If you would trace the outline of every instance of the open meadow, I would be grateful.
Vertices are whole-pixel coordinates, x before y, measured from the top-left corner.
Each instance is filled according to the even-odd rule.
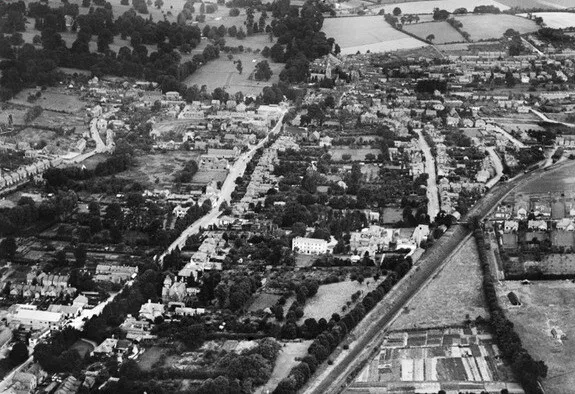
[[[367,16],[363,17],[328,18],[323,22],[323,31],[327,37],[333,37],[340,46],[342,54],[354,54],[358,51],[362,53],[371,52],[382,52],[423,47],[427,44],[397,30],[392,27],[384,20],[382,16]]]
[[[346,160],[342,157],[345,155],[350,155],[349,161],[364,161],[367,154],[371,154],[376,157],[381,153],[381,149],[361,148],[356,149],[352,148],[339,147],[328,150],[333,161],[339,161]]]
[[[512,15],[500,14],[486,14],[482,15],[474,15],[458,16],[454,18],[463,24],[462,30],[468,32],[471,40],[475,41],[501,38],[507,29],[511,28],[522,34],[537,31],[539,28],[534,21],[524,18]]]
[[[524,346],[536,360],[542,359],[549,368],[547,377],[542,383],[546,392],[556,394],[571,394],[575,385],[575,357],[575,310],[569,306],[575,304],[575,285],[570,281],[545,281],[535,282],[529,285],[523,285],[518,281],[504,281],[498,290],[501,305],[506,311],[507,317],[513,322],[515,330],[521,339]],[[512,306],[506,295],[512,291],[517,295],[521,303],[519,307]]]
[[[229,60],[226,54],[221,53],[219,58],[209,62],[187,78],[184,82],[187,86],[197,85],[201,87],[206,84],[208,91],[212,91],[216,88],[221,87],[231,94],[241,91],[245,95],[258,95],[265,86],[270,86],[279,81],[279,75],[285,65],[278,63],[273,63],[269,59],[265,59],[261,54],[249,53],[244,53],[233,55],[233,59]],[[250,80],[249,77],[255,69],[256,64],[264,60],[268,60],[273,74],[269,81],[262,81]],[[237,71],[234,61],[241,60],[243,69],[241,74]],[[247,42],[243,45],[248,45],[247,40],[243,40]]]
[[[542,17],[544,23],[547,27],[556,28],[564,28],[575,27],[575,13],[561,12],[536,12],[538,13],[533,13],[534,17]],[[525,14],[521,14],[521,16],[528,16]]]
[[[417,294],[392,325],[392,329],[406,329],[441,326],[455,324],[462,324],[468,315],[472,320],[480,315],[484,317],[488,317],[488,312],[485,307],[481,285],[482,280],[477,249],[474,239],[470,237],[459,251],[449,260],[445,266],[422,291]]]
[[[403,30],[415,35],[424,40],[431,34],[435,37],[431,42],[439,44],[458,42],[464,42],[465,40],[461,34],[447,22],[441,21],[443,22],[435,22],[411,24],[404,25]]]
[[[307,353],[308,348],[312,342],[311,340],[304,340],[306,341],[280,342],[281,348],[272,373],[267,383],[257,388],[255,392],[257,394],[266,394],[272,392],[283,378],[287,377],[292,368],[299,362],[298,359],[304,357]]]
[[[501,11],[511,8],[497,1],[491,0],[482,0],[478,2],[477,0],[430,0],[428,1],[423,1],[405,2],[388,4],[384,6],[378,6],[372,9],[377,12],[382,8],[389,14],[395,7],[399,7],[404,14],[429,14],[433,13],[434,8],[444,9],[451,12],[458,8],[466,8],[470,13],[478,5],[492,5],[499,8]]]
[[[169,184],[173,183],[175,173],[183,168],[184,164],[189,161],[197,159],[198,153],[186,151],[169,151],[164,153],[152,154],[148,154],[141,156],[136,156],[136,163],[134,167],[117,175],[120,177],[141,183],[146,188],[156,188],[160,185]],[[158,181],[156,185],[156,178]]]
[[[369,278],[362,284],[356,281],[347,280],[341,282],[323,285],[319,286],[317,294],[313,297],[307,300],[304,309],[304,315],[303,320],[313,317],[318,320],[322,318],[329,320],[334,312],[343,315],[342,308],[350,300],[353,293],[360,291],[365,294],[375,288],[374,282],[373,278]]]

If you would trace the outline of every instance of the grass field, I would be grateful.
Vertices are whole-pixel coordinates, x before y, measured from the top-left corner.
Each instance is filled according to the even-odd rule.
[[[470,33],[470,39],[474,41],[501,38],[506,30],[511,28],[522,34],[530,32],[537,31],[539,28],[534,21],[524,18],[516,16],[503,14],[493,15],[495,14],[486,14],[484,15],[469,15],[456,17],[457,20],[461,21],[463,25],[462,30]]]
[[[158,361],[159,361],[162,355],[167,355],[169,349],[154,346],[149,348],[139,357],[138,362],[139,367],[144,371],[148,371],[152,369],[153,365]]]
[[[425,40],[432,33],[436,38],[431,42],[439,44],[458,42],[464,42],[465,40],[461,34],[447,22],[432,22],[428,23],[406,24],[403,29]]]
[[[28,102],[27,99],[30,93],[35,93],[36,89],[24,89],[17,94],[10,102],[14,104],[32,107],[33,106],[40,105],[44,110],[48,110],[60,112],[64,112],[78,116],[83,116],[82,110],[86,107],[87,103],[81,100],[77,94],[71,94],[71,92],[57,92],[52,89],[43,91],[41,97],[32,103]]]
[[[291,370],[299,361],[296,361],[296,358],[301,358],[305,356],[308,348],[312,342],[310,339],[306,341],[296,342],[279,342],[282,346],[270,378],[266,384],[257,388],[255,392],[257,394],[271,393],[276,387],[280,381],[288,375]]]
[[[200,87],[206,84],[208,91],[212,91],[218,87],[223,87],[228,93],[233,94],[240,91],[246,95],[258,95],[265,86],[269,86],[279,81],[279,75],[284,66],[283,64],[270,62],[270,60],[264,58],[261,54],[249,53],[243,53],[234,55],[232,60],[228,59],[226,54],[222,53],[219,59],[211,61],[186,79],[185,82],[188,86],[197,85]],[[269,81],[263,81],[249,80],[249,76],[255,69],[256,64],[263,60],[268,60],[273,74]],[[233,61],[241,60],[243,68],[242,74],[239,73]],[[249,40],[242,40],[244,46],[249,46]]]
[[[569,281],[546,281],[536,282],[528,286],[512,281],[505,281],[499,289],[500,301],[506,311],[506,315],[514,324],[515,331],[519,334],[524,346],[535,359],[544,361],[549,369],[547,379],[543,379],[543,387],[547,393],[560,394],[571,394],[575,385],[575,357],[575,310],[569,306],[575,304],[575,285]],[[522,307],[511,307],[506,295],[511,291],[515,292],[521,301]],[[560,329],[567,337],[561,340],[554,338],[551,332],[551,328]]]
[[[467,313],[473,319],[480,315],[487,318],[488,313],[484,305],[483,294],[481,287],[481,275],[475,242],[471,237],[460,250],[433,279],[428,286],[415,296],[403,314],[399,316],[392,326],[393,329],[407,329],[417,327],[429,327],[453,324],[460,324],[465,320]]]
[[[199,154],[192,152],[176,151],[164,152],[166,153],[150,154],[136,157],[136,163],[135,167],[118,175],[123,178],[132,180],[140,183],[145,187],[152,188],[156,188],[160,185],[169,184],[173,184],[173,177],[176,172],[182,169],[185,162],[196,159]],[[158,184],[155,183],[156,179],[158,179]]]
[[[72,349],[74,349],[79,353],[80,357],[84,358],[84,357],[94,349],[94,346],[90,343],[84,340],[81,339],[77,341],[72,345]]]
[[[356,281],[349,280],[320,286],[316,295],[307,300],[304,309],[304,316],[302,321],[312,317],[317,319],[324,318],[328,321],[333,313],[337,313],[342,314],[342,308],[347,302],[351,300],[351,295],[359,290],[365,294],[374,288],[374,279],[370,277],[367,281],[361,284]],[[369,286],[365,285],[368,280]]]
[[[544,23],[547,27],[556,28],[562,28],[575,27],[575,13],[559,12],[539,12],[532,15],[539,16],[543,18]],[[522,14],[522,16],[526,16],[526,14]]]
[[[220,182],[224,182],[227,176],[228,171],[206,171],[200,170],[193,177],[192,181],[196,183],[203,183],[207,184],[213,181]]]
[[[429,14],[433,13],[434,8],[444,9],[450,12],[458,8],[465,8],[470,12],[478,5],[493,5],[497,7],[501,10],[509,9],[509,7],[499,2],[491,0],[482,0],[478,2],[477,0],[431,0],[427,1],[420,1],[396,3],[385,5],[387,6],[373,8],[377,11],[382,8],[387,12],[391,12],[395,7],[399,7],[404,14]]]
[[[372,52],[384,52],[405,49],[416,48],[428,45],[393,28],[384,20],[382,16],[366,16],[362,17],[330,18],[325,20],[323,24],[323,31],[327,37],[333,37],[340,46],[343,54],[354,54],[359,51],[365,54],[368,50]]]
[[[270,308],[276,304],[276,302],[282,297],[279,295],[267,293],[259,293],[250,305],[248,309],[249,312],[254,312],[258,310],[262,310],[268,308]]]

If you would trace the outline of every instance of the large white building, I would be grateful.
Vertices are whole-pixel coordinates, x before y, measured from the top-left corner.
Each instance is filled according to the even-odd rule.
[[[295,237],[292,242],[292,250],[299,253],[306,254],[323,254],[327,252],[328,245],[327,241],[323,239],[311,238],[299,237]]]
[[[65,319],[62,313],[27,309],[18,309],[16,313],[7,315],[7,319],[10,327],[16,328],[22,325],[31,327],[33,330],[54,329],[60,328]]]

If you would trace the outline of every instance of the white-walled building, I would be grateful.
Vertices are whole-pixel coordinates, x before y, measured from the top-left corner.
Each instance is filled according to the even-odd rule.
[[[324,254],[327,252],[327,248],[328,244],[326,240],[314,238],[297,237],[292,240],[292,250],[304,254]]]

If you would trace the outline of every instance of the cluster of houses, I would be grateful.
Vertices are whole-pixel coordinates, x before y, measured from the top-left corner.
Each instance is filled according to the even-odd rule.
[[[529,244],[538,244],[546,241],[550,246],[563,247],[572,251],[575,247],[575,203],[573,198],[541,196],[543,197],[519,195],[514,203],[504,203],[497,207],[491,218],[499,224],[502,248],[514,250],[518,247],[519,242],[523,241]]]
[[[292,149],[296,150],[300,147],[289,137],[282,136],[277,139],[261,156],[253,172],[249,183],[246,189],[246,192],[239,202],[234,205],[233,209],[234,213],[239,215],[247,212],[255,206],[259,202],[263,203],[265,199],[265,194],[271,189],[277,187],[279,180],[277,176],[273,175],[274,166],[277,162],[278,156],[278,151],[284,151],[287,149]]]
[[[22,183],[28,182],[32,178],[41,177],[44,172],[49,168],[57,166],[62,163],[62,158],[39,157],[34,163],[22,166],[13,171],[2,171],[0,168],[0,190],[16,186]],[[0,147],[0,155],[2,149]]]

